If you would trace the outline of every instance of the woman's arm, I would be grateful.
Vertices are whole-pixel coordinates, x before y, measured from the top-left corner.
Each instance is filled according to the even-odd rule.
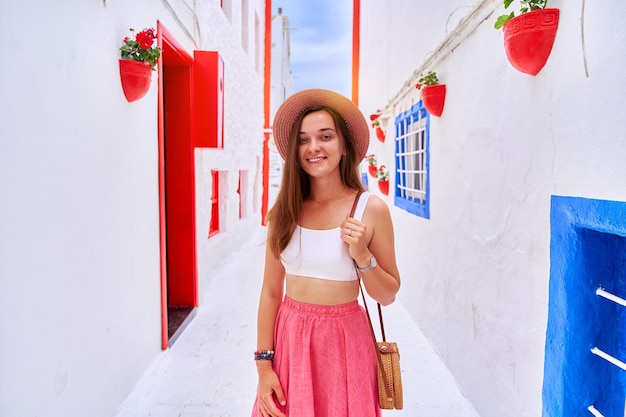
[[[395,256],[394,233],[390,212],[385,202],[373,195],[369,198],[363,222],[350,218],[343,224],[342,239],[350,245],[350,254],[361,269],[370,265],[372,256],[376,257],[377,266],[365,272],[361,272],[362,279],[368,294],[382,305],[388,305],[393,302],[400,287],[400,278]]]
[[[276,259],[268,247],[266,250],[264,276],[259,303],[257,322],[257,350],[273,350],[274,338],[274,330],[277,313],[283,298],[285,273],[284,268],[280,260]]]
[[[285,273],[283,265],[272,253],[268,245],[266,250],[264,276],[259,303],[257,322],[257,351],[274,350],[274,329],[277,315],[283,296]],[[273,370],[271,360],[257,360],[256,364],[259,378],[258,387],[258,404],[259,410],[263,416],[274,416],[283,417],[284,415],[277,407],[274,401],[274,395],[281,405],[285,405],[285,398],[277,375]]]

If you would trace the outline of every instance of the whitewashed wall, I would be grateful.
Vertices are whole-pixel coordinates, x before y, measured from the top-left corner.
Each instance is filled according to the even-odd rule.
[[[199,224],[207,224],[205,191],[209,186],[205,172],[211,168],[230,170],[225,233],[212,245],[205,238],[199,246],[201,276],[205,277],[220,258],[212,255],[245,240],[244,228],[258,226],[259,216],[253,200],[260,199],[260,163],[262,132],[262,67],[241,48],[241,10],[233,6],[233,24],[226,20],[217,1],[201,2],[194,13],[194,2],[145,0],[80,2],[64,0],[34,4],[13,0],[0,1],[1,50],[0,69],[0,332],[0,416],[111,416],[161,348],[157,117],[157,73],[147,97],[129,104],[123,96],[119,80],[118,49],[129,28],[155,27],[160,19],[191,55],[194,49],[218,49],[224,57],[226,72],[226,148],[220,152],[198,151]],[[250,181],[258,188],[249,190],[249,219],[239,222],[233,199],[238,169],[248,169]],[[263,1],[249,1],[251,11],[258,13],[263,36]],[[251,44],[255,19],[251,16]]]
[[[199,273],[201,280],[209,276],[248,235],[248,231],[260,225],[262,184],[263,118],[263,60],[265,4],[262,0],[245,2],[231,2],[231,20],[220,11],[219,0],[204,6],[207,10],[198,18],[198,23],[203,29],[201,50],[218,50],[224,62],[224,89],[225,95],[224,150],[196,149],[196,183],[197,229]],[[222,233],[208,238],[209,223],[211,218],[210,200],[212,191],[211,170],[219,170],[227,173],[220,191],[223,197],[221,210],[222,214],[220,225]],[[249,188],[244,191],[248,206],[246,218],[239,219],[239,197],[237,193],[239,170],[247,171]],[[249,53],[242,48],[242,3],[248,3],[248,20],[252,26],[248,31]],[[260,22],[259,39],[255,38],[254,24],[256,15]],[[256,57],[253,45],[258,42],[261,47]]]
[[[289,25],[289,17],[281,14],[272,16],[272,25],[271,72],[270,107],[270,126],[273,125],[274,116],[278,108],[292,92],[292,87],[293,81],[291,72],[290,55],[291,44],[290,43],[290,37],[291,29]],[[270,135],[270,140],[268,145],[270,161],[268,178],[269,188],[268,208],[272,207],[275,201],[279,191],[283,172],[283,162],[282,158],[278,152],[275,144],[273,135]]]
[[[475,2],[472,7],[460,1],[430,2],[364,0],[362,4],[362,32],[360,86],[360,105],[367,115],[382,107],[394,117],[419,99],[412,75],[430,58],[433,65],[422,70],[435,70],[448,90],[442,118],[431,118],[430,163],[431,217],[428,221],[394,208],[398,256],[403,282],[399,297],[432,342],[481,416],[486,417],[540,416],[548,299],[550,211],[550,195],[560,195],[626,201],[626,166],[623,74],[626,70],[626,30],[622,24],[626,11],[622,1],[610,0],[601,4],[586,1],[584,12],[584,49],[581,40],[582,1],[549,1],[549,6],[562,10],[554,48],[546,66],[535,78],[518,72],[507,62],[502,43],[502,33],[492,28],[496,17],[504,12],[500,1]],[[452,50],[446,49],[435,59],[431,55],[474,6],[480,9],[471,32]],[[393,142],[388,138],[384,145],[373,139],[371,150],[388,165],[393,165]],[[395,106],[384,107],[404,88],[412,91]]]

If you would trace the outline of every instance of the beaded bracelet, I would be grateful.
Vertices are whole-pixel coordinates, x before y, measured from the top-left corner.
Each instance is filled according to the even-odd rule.
[[[270,361],[274,359],[274,351],[272,350],[260,350],[254,352],[254,357],[255,361],[264,360],[270,360]]]

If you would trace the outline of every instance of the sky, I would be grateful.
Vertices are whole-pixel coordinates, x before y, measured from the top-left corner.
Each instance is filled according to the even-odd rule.
[[[291,29],[290,35],[291,47],[291,67],[293,78],[293,93],[308,88],[327,88],[338,92],[348,97],[351,97],[352,33],[352,10],[353,0],[272,0],[273,13],[278,14],[277,10],[281,6],[283,16],[287,16]]]

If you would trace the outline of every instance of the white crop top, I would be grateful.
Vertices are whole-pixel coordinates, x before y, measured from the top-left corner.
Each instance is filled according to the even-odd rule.
[[[351,281],[357,279],[353,260],[349,254],[348,245],[341,240],[341,227],[324,230],[307,229],[297,225],[289,243],[281,254],[281,260],[287,274],[336,281]],[[370,193],[365,191],[360,197],[353,217],[357,220],[361,221]]]

